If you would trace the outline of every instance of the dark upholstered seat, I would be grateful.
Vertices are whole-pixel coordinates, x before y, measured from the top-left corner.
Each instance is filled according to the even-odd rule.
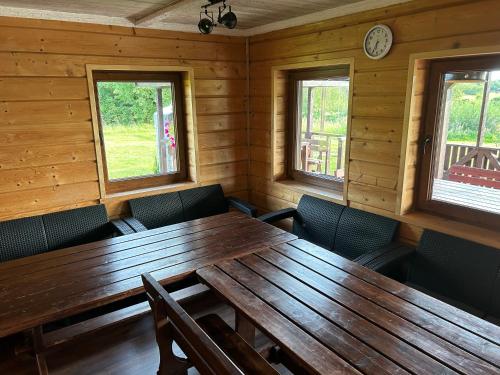
[[[124,218],[126,222],[138,231],[157,228],[182,222],[211,216],[228,212],[230,205],[250,216],[255,216],[256,209],[251,205],[239,199],[225,196],[221,184],[212,185],[175,192],[134,199],[129,201],[130,208],[133,218]]]
[[[222,186],[217,184],[198,188],[180,191],[179,194],[181,199],[184,212],[184,220],[188,221],[200,218],[211,216],[228,212],[228,203],[225,198]]]
[[[43,222],[41,216],[6,221],[0,223],[0,262],[2,262],[40,253],[46,252],[48,248]]]
[[[77,245],[92,242],[111,237],[114,229],[109,222],[105,206],[103,205],[95,205],[71,210],[58,212],[44,215],[42,217],[44,223],[48,246],[49,250],[53,250]]]
[[[391,243],[393,239],[399,224],[396,220],[347,207],[342,212],[336,232],[334,251],[339,254],[352,260],[375,249],[378,249]]]
[[[485,318],[500,319],[500,250],[433,231],[425,230],[416,251],[410,259],[408,265],[408,273],[406,282],[411,286],[415,286],[419,289],[460,308]]]
[[[399,223],[395,220],[344,206],[307,195],[303,195],[296,209],[286,209],[263,215],[258,219],[270,223],[290,217],[294,217],[293,231],[298,237],[314,243],[349,259],[354,259],[362,255],[389,245],[393,240]]]
[[[184,221],[184,215],[182,203],[178,192],[174,192],[163,194],[138,198],[130,200],[129,203],[131,211],[133,217],[140,221],[145,227],[150,229],[178,223]]]

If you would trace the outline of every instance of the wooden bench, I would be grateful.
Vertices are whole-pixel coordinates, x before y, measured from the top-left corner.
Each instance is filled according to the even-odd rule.
[[[451,181],[466,183],[471,185],[487,187],[496,189],[500,189],[500,171],[496,170],[485,170],[485,169],[456,165],[452,165],[448,171],[448,179]]]
[[[33,344],[38,363],[39,371],[42,375],[48,373],[45,357],[47,352],[61,346],[96,333],[105,329],[110,329],[141,318],[151,311],[148,301],[140,303],[89,319],[58,329],[46,332],[40,327],[33,329]],[[196,284],[174,292],[170,294],[175,301],[186,308],[203,298],[211,294],[210,289],[202,284]],[[22,348],[15,351],[20,352],[26,351],[26,348]]]
[[[279,374],[276,370],[240,336],[222,320],[219,316],[212,314],[201,317],[195,321],[187,313],[163,287],[150,274],[144,274],[142,277],[155,322],[156,336],[160,351],[160,364],[158,375],[187,374],[187,369],[194,366],[202,374],[215,374],[219,375],[234,374]],[[172,348],[173,341],[175,341],[187,356],[187,360],[174,355]]]

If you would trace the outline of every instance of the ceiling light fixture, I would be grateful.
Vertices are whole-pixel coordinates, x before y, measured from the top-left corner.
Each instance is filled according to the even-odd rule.
[[[199,29],[202,34],[210,34],[213,30],[213,28],[219,24],[224,26],[229,29],[234,29],[237,24],[237,16],[232,11],[230,6],[226,5],[226,0],[209,0],[209,3],[200,7],[205,10],[200,13],[200,20],[198,26]],[[208,11],[208,8],[215,5],[221,3],[223,4],[219,8],[219,12],[217,20],[217,24],[214,20],[213,13]]]

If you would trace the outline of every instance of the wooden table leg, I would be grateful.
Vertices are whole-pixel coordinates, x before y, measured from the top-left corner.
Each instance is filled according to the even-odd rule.
[[[32,329],[33,346],[38,369],[40,375],[48,375],[48,368],[45,355],[45,347],[43,339],[43,328],[40,326]]]
[[[236,312],[235,319],[235,324],[236,332],[249,344],[253,347],[255,347],[255,328],[251,322],[248,319],[238,312]]]

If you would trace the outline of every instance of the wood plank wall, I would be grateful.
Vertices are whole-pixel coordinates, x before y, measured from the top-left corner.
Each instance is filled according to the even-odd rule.
[[[0,220],[3,220],[97,203],[99,199],[98,180],[85,64],[131,65],[175,65],[194,67],[200,166],[200,180],[201,184],[222,183],[226,193],[247,198],[247,174],[248,170],[246,82],[247,75],[245,38],[224,37],[73,23],[0,17]],[[125,213],[124,199],[109,202],[108,210],[112,217]]]
[[[250,185],[252,202],[263,210],[280,209],[297,203],[301,194],[271,183],[270,147],[271,112],[271,66],[340,58],[354,58],[355,71],[350,161],[350,172],[348,178],[348,205],[389,216],[397,216],[397,191],[409,56],[415,53],[491,45],[496,45],[500,39],[500,0],[419,0],[409,3],[338,18],[314,24],[269,33],[250,38],[250,140]],[[395,43],[389,55],[380,61],[369,60],[363,53],[362,44],[365,33],[376,23],[388,24],[394,32]],[[402,225],[400,236],[410,242],[416,242],[426,223],[415,225]]]

